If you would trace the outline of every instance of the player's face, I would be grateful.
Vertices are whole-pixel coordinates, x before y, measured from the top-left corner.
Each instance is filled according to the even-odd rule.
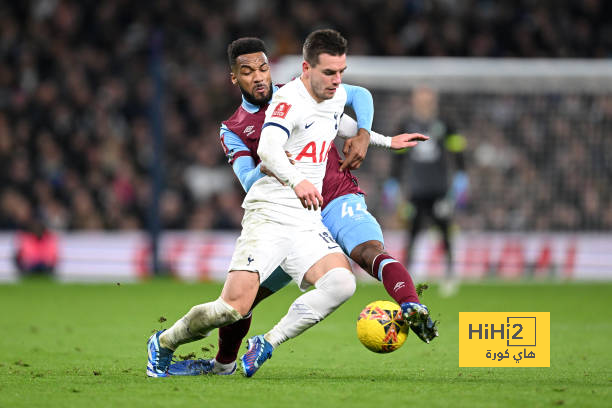
[[[426,88],[418,88],[413,92],[412,99],[412,103],[413,115],[418,119],[427,121],[430,120],[437,115],[437,109],[438,103],[436,94],[433,90]]]
[[[314,67],[304,60],[303,67],[304,78],[309,86],[312,95],[317,102],[321,102],[325,100],[333,98],[337,89],[340,85],[342,81],[342,76],[346,68],[346,54],[337,56],[324,53],[319,55],[318,64]]]
[[[246,100],[254,104],[262,106],[268,103],[272,96],[272,87],[270,70],[267,57],[262,51],[256,53],[244,54],[237,57],[236,62],[231,74],[231,79],[233,84],[238,85]]]

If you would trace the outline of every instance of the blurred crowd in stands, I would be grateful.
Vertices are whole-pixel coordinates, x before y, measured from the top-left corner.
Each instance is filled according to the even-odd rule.
[[[612,3],[601,0],[546,1],[438,0],[352,0],[327,1],[237,0],[233,1],[157,0],[140,4],[126,0],[27,0],[2,2],[0,11],[0,230],[31,229],[37,220],[54,230],[129,230],[146,228],[151,204],[150,168],[154,165],[149,105],[155,88],[150,76],[151,39],[155,33],[162,34],[164,70],[164,189],[160,203],[162,226],[167,229],[239,229],[243,193],[226,161],[218,141],[219,123],[230,115],[240,101],[240,93],[230,83],[225,48],[230,41],[241,36],[259,36],[266,41],[271,57],[299,53],[303,39],[313,29],[332,26],[347,36],[351,55],[608,58],[612,56]],[[472,201],[461,219],[469,229],[612,229],[612,202],[609,190],[612,144],[601,134],[589,138],[593,121],[604,121],[609,136],[612,107],[611,96],[542,97],[523,104],[520,97],[470,96],[479,100],[469,108],[461,103],[444,104],[465,109],[445,112],[468,139]],[[373,175],[362,173],[366,190],[376,177],[385,177],[385,159],[372,158]],[[373,192],[368,199],[379,216],[388,210],[381,195]],[[377,119],[380,130],[392,134],[396,129]],[[551,110],[562,114],[549,117]],[[390,101],[383,109],[394,108]]]
[[[550,92],[538,94],[441,93],[440,115],[455,126],[467,139],[467,170],[470,182],[468,204],[458,207],[455,219],[464,230],[528,231],[585,231],[612,230],[612,190],[609,182],[612,176],[612,95],[561,94]],[[399,193],[379,188],[388,177],[388,170],[383,163],[388,153],[370,150],[368,159],[380,163],[375,171],[361,177],[361,183],[370,182],[371,188],[368,203],[382,209],[384,225],[391,228],[401,227],[402,217]],[[403,106],[405,95],[394,92],[378,92],[375,99],[379,122],[384,123],[385,119],[393,123],[392,115],[407,115],[410,107]]]

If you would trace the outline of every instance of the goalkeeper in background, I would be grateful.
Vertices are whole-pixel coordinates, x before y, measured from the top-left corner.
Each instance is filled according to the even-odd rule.
[[[392,168],[392,177],[401,183],[402,190],[407,194],[411,209],[410,220],[405,248],[404,263],[408,268],[412,260],[415,238],[424,227],[427,220],[431,220],[440,230],[446,260],[445,277],[440,287],[442,295],[451,296],[457,291],[458,280],[453,271],[453,254],[450,228],[455,207],[461,207],[466,204],[469,182],[465,169],[464,151],[466,146],[465,137],[455,132],[453,128],[438,117],[438,101],[437,94],[429,88],[421,87],[413,90],[411,117],[400,123],[399,128],[421,133],[431,137],[429,142],[420,144],[404,153],[395,156]]]

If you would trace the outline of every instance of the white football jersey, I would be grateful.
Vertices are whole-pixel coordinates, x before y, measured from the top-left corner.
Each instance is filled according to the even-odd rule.
[[[321,193],[323,179],[325,175],[328,152],[338,131],[338,126],[348,97],[343,86],[338,87],[333,98],[317,103],[308,92],[299,76],[275,92],[266,112],[266,117],[263,127],[276,126],[288,133],[288,139],[282,148],[290,153],[297,170],[311,182]],[[285,224],[300,224],[312,218],[320,220],[320,211],[305,210],[290,186],[284,186],[273,177],[266,176],[255,182],[250,189],[243,203],[245,210],[255,209],[270,213],[279,213],[285,215],[274,219]]]

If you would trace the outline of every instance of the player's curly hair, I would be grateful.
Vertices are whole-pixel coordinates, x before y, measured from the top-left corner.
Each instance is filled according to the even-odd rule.
[[[230,67],[234,67],[236,63],[236,59],[241,55],[259,52],[262,52],[267,55],[267,51],[264,43],[261,39],[253,37],[244,37],[233,41],[228,46],[227,51],[229,63]]]
[[[335,56],[346,54],[347,50],[347,41],[338,31],[331,29],[320,29],[309,34],[303,46],[303,58],[313,67],[317,65],[319,61],[319,55],[325,53]]]

